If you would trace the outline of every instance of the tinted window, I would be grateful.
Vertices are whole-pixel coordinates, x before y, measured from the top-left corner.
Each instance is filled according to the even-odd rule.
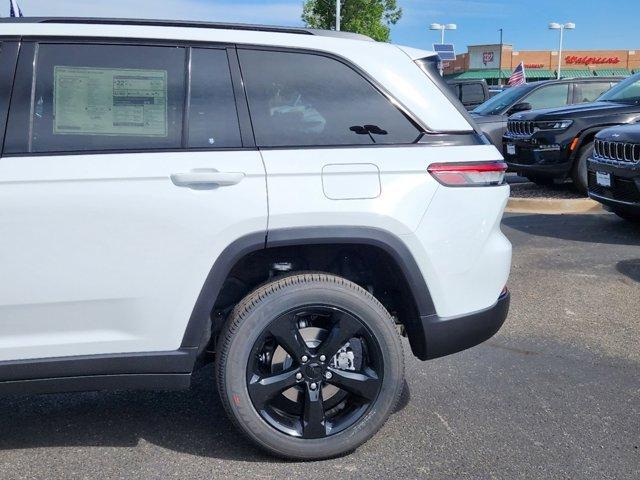
[[[590,82],[588,83],[576,84],[576,90],[575,101],[579,103],[582,102],[593,102],[605,92],[609,90],[611,86],[611,82]]]
[[[553,85],[545,86],[536,90],[522,100],[524,102],[530,103],[533,109],[553,108],[567,105],[568,99],[568,88],[569,84],[555,84]]]
[[[288,146],[345,145],[380,143],[385,144],[403,144],[415,142],[421,132],[393,105],[365,79],[351,68],[336,60],[313,54],[240,50],[240,58],[256,140],[259,146]]]
[[[6,126],[7,114],[9,107],[12,87],[14,79],[14,69],[16,61],[18,45],[17,42],[5,42],[0,44],[0,132],[4,132]],[[4,142],[0,137],[0,146]]]
[[[472,111],[475,113],[483,116],[498,115],[503,113],[507,107],[511,107],[517,103],[521,102],[526,93],[531,90],[531,86],[526,84],[521,86],[511,87],[506,89],[491,98]]]
[[[189,137],[188,146],[194,148],[225,148],[241,146],[241,141],[239,127],[231,78],[226,51],[213,49],[193,49],[191,61],[191,95],[189,115]]]
[[[137,149],[176,148],[181,146],[185,87],[185,48],[103,45],[80,45],[40,44],[38,49],[30,131],[30,152]]]
[[[448,89],[450,90],[457,99],[460,99],[459,89],[459,85],[457,84],[446,84]]]
[[[640,103],[640,74],[635,74],[614,86],[600,97],[598,100],[603,101],[610,101],[635,104]]]
[[[461,101],[464,103],[478,104],[483,102],[485,98],[484,88],[483,88],[482,84],[476,83],[470,84],[461,84]]]

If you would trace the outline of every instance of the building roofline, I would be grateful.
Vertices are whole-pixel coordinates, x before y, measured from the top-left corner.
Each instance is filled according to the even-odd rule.
[[[481,44],[467,45],[467,48],[474,47],[479,47],[494,46],[498,46],[502,45],[504,47],[513,47],[513,44],[509,43],[502,43],[496,42],[494,43],[487,43]]]
[[[80,17],[6,17],[0,19],[0,23],[49,24],[72,24],[95,25],[128,25],[188,28],[218,29],[223,30],[239,30],[321,36],[370,41],[374,41],[370,37],[360,34],[342,31],[324,30],[301,27],[288,27],[265,25],[233,23],[195,21],[149,19],[115,18]]]

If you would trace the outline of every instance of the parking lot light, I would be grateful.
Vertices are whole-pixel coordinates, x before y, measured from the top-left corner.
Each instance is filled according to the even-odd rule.
[[[445,30],[457,30],[457,25],[453,23],[444,24],[436,23],[432,23],[429,27],[430,30],[437,30],[441,32],[441,44],[444,44],[444,34]]]
[[[575,29],[575,23],[571,22],[567,22],[562,24],[555,22],[550,22],[548,28],[551,30],[559,30],[560,32],[559,46],[558,61],[557,80],[561,78],[561,64],[562,60],[563,38],[563,33],[565,29],[571,30]]]

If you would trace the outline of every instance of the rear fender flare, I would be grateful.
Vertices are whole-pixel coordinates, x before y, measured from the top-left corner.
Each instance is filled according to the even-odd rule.
[[[224,282],[236,263],[248,254],[271,247],[320,244],[362,244],[376,247],[386,252],[397,265],[411,291],[409,293],[413,300],[417,315],[415,319],[406,319],[405,325],[413,352],[419,357],[424,356],[426,351],[425,339],[421,317],[435,314],[435,308],[424,278],[413,256],[403,241],[395,235],[385,230],[375,228],[347,226],[334,226],[332,227],[308,227],[277,229],[268,232],[267,237],[263,232],[250,234],[240,238],[227,246],[215,261],[204,283],[189,320],[182,342],[181,348],[190,348],[199,347],[204,340],[203,336],[210,330],[210,316]]]

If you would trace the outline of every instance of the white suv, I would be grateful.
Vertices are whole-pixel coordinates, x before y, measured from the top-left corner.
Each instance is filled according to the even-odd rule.
[[[0,393],[32,393],[131,388],[188,388],[193,369],[215,359],[218,390],[231,419],[257,444],[280,456],[303,459],[330,457],[353,449],[373,435],[390,415],[403,389],[403,352],[398,331],[407,335],[413,354],[422,361],[456,352],[485,341],[499,329],[507,315],[509,298],[506,287],[512,248],[499,229],[508,194],[501,155],[479,132],[436,74],[434,54],[334,32],[252,26],[122,20],[26,19],[0,22],[0,127],[3,133],[0,168]]]

